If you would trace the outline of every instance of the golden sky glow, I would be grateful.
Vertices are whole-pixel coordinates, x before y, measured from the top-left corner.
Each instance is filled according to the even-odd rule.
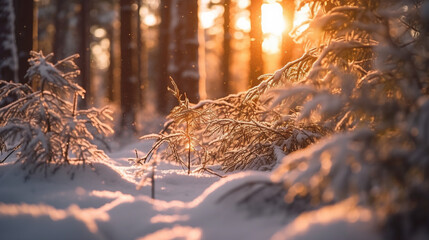
[[[282,7],[279,3],[275,2],[273,3],[263,4],[261,9],[262,13],[262,30],[264,34],[269,34],[281,36],[283,32],[285,29],[285,24],[283,16],[283,11]]]
[[[270,54],[274,54],[280,52],[283,31],[285,31],[285,24],[283,14],[283,10],[281,5],[275,1],[271,1],[268,3],[263,4],[261,8],[262,16],[261,25],[262,23],[262,31],[264,34],[264,39],[262,45],[263,51]]]
[[[265,0],[261,8],[261,14],[262,12],[261,20],[262,30],[264,35],[263,46],[263,52],[270,54],[277,54],[281,49],[282,36],[285,31],[289,31],[292,29],[285,29],[287,25],[283,16],[283,9],[280,3],[276,0]],[[216,19],[222,16],[223,12],[223,7],[219,5],[209,8],[206,6],[209,0],[201,0],[203,1],[200,18],[202,28],[208,29],[214,26]],[[250,4],[250,0],[237,0],[237,7],[243,10],[234,16],[234,28],[239,31],[244,32],[249,32],[251,27],[250,23],[249,14],[247,10]],[[308,7],[305,7],[295,15],[294,26],[298,25],[308,19]]]

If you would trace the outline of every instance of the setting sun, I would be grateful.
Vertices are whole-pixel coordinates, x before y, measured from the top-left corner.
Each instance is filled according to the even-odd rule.
[[[275,2],[273,3],[269,3],[263,4],[261,8],[262,14],[262,18],[261,22],[262,26],[262,30],[264,34],[271,34],[279,36],[281,36],[283,32],[285,29],[285,24],[283,16],[283,11],[282,7],[279,3]]]
[[[279,37],[274,35],[270,35],[270,36],[264,38],[262,45],[262,47],[263,51],[269,54],[274,54],[279,52],[280,50],[281,36],[279,39]]]
[[[264,34],[264,38],[262,46],[263,47],[263,51],[269,54],[274,54],[280,52],[280,46],[282,39],[282,35],[285,30],[285,21],[283,15],[283,10],[281,5],[274,1],[269,2],[271,3],[266,3],[262,5],[261,9],[262,15],[261,19],[262,31]]]

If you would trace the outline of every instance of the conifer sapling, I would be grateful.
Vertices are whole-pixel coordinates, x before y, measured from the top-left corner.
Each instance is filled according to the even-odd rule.
[[[78,76],[79,72],[74,61],[79,55],[74,55],[59,61],[55,64],[50,62],[53,54],[45,56],[40,52],[31,52],[30,65],[26,76],[29,80],[28,84],[11,83],[2,81],[0,85],[0,102],[12,96],[18,96],[16,100],[0,108],[0,134],[3,138],[7,151],[17,150],[17,161],[21,163],[23,167],[29,170],[29,175],[44,166],[46,175],[48,168],[51,164],[55,166],[54,171],[65,164],[82,165],[91,161],[102,160],[107,158],[104,152],[95,145],[95,139],[99,140],[113,132],[112,128],[105,121],[111,119],[110,110],[106,108],[100,109],[93,108],[86,110],[77,110],[77,98],[84,96],[85,90],[73,81]]]

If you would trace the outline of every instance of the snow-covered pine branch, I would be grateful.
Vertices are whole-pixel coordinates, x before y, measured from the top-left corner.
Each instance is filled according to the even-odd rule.
[[[279,108],[285,107],[284,116],[290,115],[291,106],[297,106],[298,121],[317,122],[333,128],[337,133],[305,150],[286,156],[281,165],[274,174],[274,178],[286,186],[286,199],[290,204],[308,197],[307,208],[336,202],[352,197],[358,197],[361,204],[372,207],[385,216],[382,223],[387,233],[408,238],[422,230],[428,236],[427,228],[429,221],[427,208],[428,195],[424,193],[429,187],[429,165],[427,136],[429,121],[427,114],[427,97],[429,87],[427,30],[423,27],[427,13],[420,10],[424,1],[355,1],[307,0],[301,4],[308,5],[313,13],[309,22],[309,29],[298,36],[315,48],[315,61],[301,82],[283,89],[271,91],[273,102]],[[306,92],[302,89],[313,89]]]
[[[83,96],[85,94],[85,90],[80,86],[74,82],[74,78],[78,76],[80,72],[77,68],[77,66],[73,61],[80,56],[77,54],[73,55],[62,60],[55,64],[55,65],[49,61],[53,57],[53,53],[44,56],[42,52],[37,52],[33,51],[29,53],[32,57],[29,59],[30,67],[27,72],[26,77],[30,78],[29,84],[32,84],[33,81],[37,81],[36,85],[43,91],[52,88],[51,91],[57,94],[61,93],[68,94],[72,94],[76,93],[80,96]],[[67,72],[63,72],[58,68],[61,67],[67,69]]]
[[[6,151],[17,151],[17,161],[21,163],[24,168],[28,169],[29,175],[40,169],[44,169],[46,175],[51,165],[55,165],[53,171],[64,164],[83,165],[92,161],[102,161],[107,158],[106,154],[95,145],[95,141],[103,141],[104,136],[112,134],[113,130],[106,121],[111,121],[111,111],[105,108],[101,109],[92,108],[88,110],[77,110],[77,97],[82,96],[86,91],[73,81],[79,72],[74,61],[77,55],[71,56],[54,64],[49,61],[53,54],[45,56],[41,53],[32,52],[32,57],[29,61],[31,66],[26,74],[34,89],[26,84],[11,83],[4,81],[0,82],[0,102],[5,103],[0,109],[0,134],[4,139]],[[12,96],[16,99],[11,102],[7,100]]]

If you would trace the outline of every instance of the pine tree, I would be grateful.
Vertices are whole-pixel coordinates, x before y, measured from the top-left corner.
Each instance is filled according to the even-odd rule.
[[[114,132],[104,121],[110,119],[110,112],[107,108],[99,110],[94,108],[87,110],[77,110],[77,96],[83,96],[85,90],[72,81],[80,74],[74,62],[77,55],[73,55],[54,64],[49,61],[53,54],[45,56],[41,53],[31,52],[32,58],[28,59],[31,66],[27,72],[27,76],[30,80],[29,84],[12,83],[4,81],[0,82],[0,98],[1,102],[12,95],[18,96],[17,100],[5,106],[0,109],[0,134],[3,138],[7,151],[17,151],[17,161],[21,163],[24,169],[28,169],[28,176],[43,167],[46,175],[51,165],[55,166],[53,171],[64,165],[84,165],[93,161],[101,161],[107,158],[104,152],[95,145],[95,141],[103,141],[103,137]],[[63,72],[58,68],[73,70]],[[33,89],[30,85],[38,87]]]

